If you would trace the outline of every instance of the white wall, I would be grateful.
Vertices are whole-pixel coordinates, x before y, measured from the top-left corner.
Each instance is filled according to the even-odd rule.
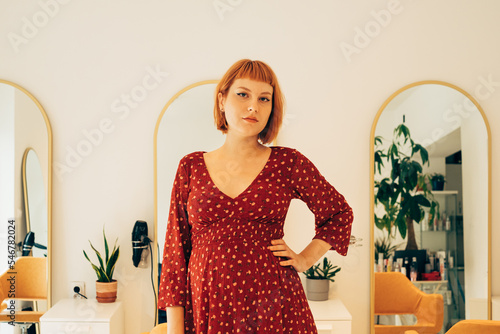
[[[278,74],[288,100],[288,117],[278,143],[300,149],[348,199],[355,212],[354,235],[363,238],[364,246],[351,249],[348,256],[337,261],[344,267],[338,279],[340,296],[353,316],[353,333],[367,333],[369,329],[369,190],[369,134],[374,117],[381,104],[396,90],[409,83],[426,79],[436,79],[453,83],[474,95],[484,109],[495,135],[500,129],[499,66],[500,47],[495,38],[500,26],[497,16],[500,2],[492,0],[473,2],[463,0],[421,1],[317,1],[198,1],[174,0],[159,2],[113,1],[63,1],[57,2],[50,0],[26,3],[1,0],[0,77],[18,83],[34,94],[45,108],[53,127],[55,173],[53,188],[54,301],[69,296],[69,281],[86,280],[89,295],[94,296],[94,274],[82,256],[82,249],[88,249],[88,239],[98,243],[104,223],[109,237],[118,237],[123,251],[116,270],[120,280],[119,298],[125,301],[127,334],[151,328],[153,313],[153,300],[148,271],[134,268],[131,263],[130,233],[135,220],[144,219],[152,226],[154,214],[153,167],[153,134],[157,118],[164,104],[180,89],[197,81],[217,78],[237,59],[245,57],[267,61]],[[500,295],[499,245],[493,246],[493,291]],[[16,50],[9,41],[10,32],[22,36],[23,29],[26,37]],[[292,210],[296,224],[310,218],[302,207]],[[214,8],[214,3],[232,3],[221,18]],[[495,223],[500,213],[497,205],[493,210],[493,236],[500,236],[500,231]],[[494,204],[499,195],[500,182],[495,176],[492,181]],[[148,78],[153,68],[170,74]],[[493,153],[493,170],[498,170],[500,155]],[[354,52],[348,57],[340,49],[348,44]],[[42,4],[52,4],[44,22]],[[368,28],[372,37],[362,37],[359,30]],[[499,136],[493,136],[493,152],[500,142]],[[376,15],[389,7],[393,14]],[[29,21],[40,26],[29,29]]]
[[[0,174],[0,235],[0,259],[6,259],[0,262],[0,272],[4,272],[8,267],[7,257],[8,253],[7,245],[9,232],[13,233],[8,227],[8,220],[14,218],[14,183],[15,178],[14,167],[14,129],[15,125],[14,110],[14,87],[4,84],[0,84],[0,116],[0,170],[2,171]]]
[[[476,200],[487,196],[488,173],[487,166],[482,163],[487,155],[487,151],[482,143],[486,141],[485,128],[482,116],[475,114],[469,116],[462,121],[462,151],[463,163],[462,167],[463,179],[463,198],[464,246],[465,283],[466,305],[466,317],[477,319],[483,310],[487,309],[487,287],[480,283],[487,277],[488,271],[487,257],[473,256],[477,254],[487,254],[488,248],[484,241],[487,234],[484,224],[487,219],[487,202]]]

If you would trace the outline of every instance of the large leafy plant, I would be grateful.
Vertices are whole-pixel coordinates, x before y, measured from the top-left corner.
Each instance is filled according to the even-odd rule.
[[[96,273],[98,282],[111,282],[113,279],[113,274],[115,269],[116,263],[119,257],[119,246],[116,245],[117,241],[116,239],[113,249],[110,254],[107,239],[103,228],[104,245],[105,251],[105,258],[103,259],[99,251],[94,247],[90,241],[89,242],[91,247],[96,254],[99,264],[98,266],[93,263],[89,258],[87,254],[84,249],[83,251],[85,258],[89,261]]]
[[[314,265],[304,272],[305,276],[310,279],[325,279],[334,282],[334,278],[337,273],[342,269],[338,266],[334,266],[328,258],[324,257],[323,262],[318,264]]]
[[[422,165],[429,164],[428,152],[424,147],[412,140],[409,129],[403,123],[395,128],[392,142],[386,149],[382,148],[384,140],[380,137],[375,137],[375,151],[374,156],[375,168],[374,175],[382,175],[385,161],[389,164],[390,170],[389,176],[375,182],[375,206],[382,205],[384,210],[381,217],[375,214],[375,226],[382,230],[386,229],[390,236],[396,229],[404,240],[408,234],[408,239],[406,249],[418,249],[416,242],[413,221],[420,223],[424,217],[424,208],[430,208],[430,215],[434,216],[438,206],[426,184],[426,178],[422,171]],[[417,158],[420,157],[421,164]]]

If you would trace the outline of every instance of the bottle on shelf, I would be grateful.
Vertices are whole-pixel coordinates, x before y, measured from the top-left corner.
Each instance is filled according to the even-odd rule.
[[[429,256],[430,272],[435,271],[435,257],[432,252]]]
[[[401,258],[397,258],[395,262],[394,260],[393,268],[393,271],[397,272],[401,272],[402,264],[402,260]]]
[[[447,281],[448,279],[448,272],[447,263],[446,259],[443,259],[443,269],[442,280],[443,280]]]
[[[410,280],[414,282],[415,281],[417,281],[418,272],[417,259],[416,257],[413,257],[412,260],[410,272]]]
[[[378,261],[377,272],[384,272],[384,267],[383,263],[384,261],[383,257],[383,253],[379,253],[378,256]]]
[[[404,265],[402,266],[401,271],[403,274],[409,278],[409,264],[407,256],[404,261]]]

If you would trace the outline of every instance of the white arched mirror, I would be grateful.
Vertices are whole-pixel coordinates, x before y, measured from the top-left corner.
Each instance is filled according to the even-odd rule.
[[[7,259],[0,264],[0,272],[8,271],[8,260],[13,253],[16,257],[23,256],[23,244],[25,247],[25,256],[47,257],[47,299],[38,301],[34,308],[41,312],[51,307],[51,214],[52,150],[52,134],[48,117],[39,102],[25,89],[9,81],[0,80],[0,219],[3,227],[0,232],[0,258]],[[8,249],[14,237],[16,250]],[[35,232],[35,239],[27,238],[29,231]],[[34,247],[28,251],[31,241],[42,247]],[[13,327],[5,324],[6,328],[0,328],[2,332]]]
[[[412,316],[377,316],[375,295],[381,298],[375,290],[375,272],[401,270],[401,262],[404,270],[406,260],[409,256],[408,277],[416,287],[427,293],[443,294],[444,304],[442,333],[460,319],[491,319],[491,185],[491,133],[485,114],[473,97],[454,85],[437,81],[423,81],[406,86],[394,93],[382,106],[376,116],[371,133],[371,213],[372,295],[371,318],[374,323],[373,329],[376,334],[378,325],[410,325],[416,321]],[[423,193],[431,203],[436,202],[439,206],[432,211],[426,206],[419,206],[420,220],[411,219],[398,224],[397,215],[403,208],[399,199],[389,207],[394,210],[393,215],[387,215],[388,207],[378,199],[382,179],[392,180],[395,165],[387,160],[386,154],[394,155],[393,142],[404,142],[404,140],[395,138],[394,131],[402,123],[409,129],[412,141],[406,143],[416,148],[417,152],[412,159],[422,167],[418,184],[408,192],[413,196]],[[442,174],[446,181],[444,190],[432,190],[428,178]],[[428,151],[428,165],[422,157],[417,143]],[[400,158],[413,154],[399,147],[397,153]],[[411,276],[411,262],[415,259],[415,276]],[[407,248],[409,238],[414,240],[416,246]],[[391,291],[384,291],[390,297]],[[401,258],[399,263],[394,259]]]
[[[222,145],[225,138],[223,134],[215,128],[213,117],[214,94],[217,81],[211,80],[197,83],[189,86],[180,91],[170,99],[162,111],[157,122],[155,133],[155,208],[155,246],[156,251],[153,257],[153,263],[157,263],[155,277],[159,274],[159,268],[162,260],[171,191],[179,161],[184,155],[196,151],[211,151]],[[162,315],[160,314],[159,322],[162,322]]]

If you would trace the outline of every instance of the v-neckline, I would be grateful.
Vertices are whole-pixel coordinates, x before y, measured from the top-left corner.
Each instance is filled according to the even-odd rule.
[[[262,168],[261,170],[247,187],[236,196],[232,197],[223,192],[217,185],[214,181],[208,169],[205,159],[204,154],[208,152],[202,151],[201,154],[201,158],[202,164],[208,177],[210,181],[214,186],[214,187],[219,193],[233,201],[237,199],[248,191],[252,186],[259,178],[267,167],[270,162],[275,150],[274,151],[274,147],[270,146],[271,151],[267,160],[265,164]]]

